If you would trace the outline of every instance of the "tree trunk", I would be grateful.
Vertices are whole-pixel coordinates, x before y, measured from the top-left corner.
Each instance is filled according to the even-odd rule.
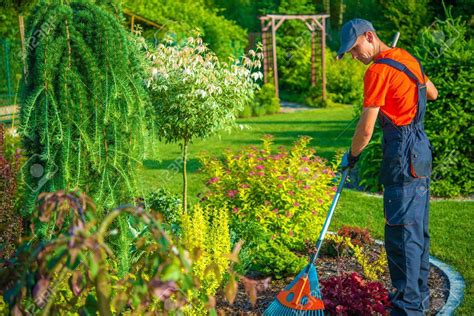
[[[189,141],[187,137],[183,140],[182,152],[183,164],[183,212],[186,213],[187,211],[187,157],[188,143]]]

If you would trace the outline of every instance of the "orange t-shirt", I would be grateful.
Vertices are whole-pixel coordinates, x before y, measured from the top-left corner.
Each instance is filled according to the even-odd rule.
[[[404,73],[386,64],[377,64],[373,63],[366,71],[364,79],[364,107],[377,106],[395,125],[400,126],[409,124],[416,115],[418,98],[418,92],[414,81]],[[382,58],[389,58],[399,62],[406,66],[423,84],[429,80],[427,76],[423,79],[421,70],[418,61],[406,51],[400,48],[393,48],[378,54],[375,60]]]

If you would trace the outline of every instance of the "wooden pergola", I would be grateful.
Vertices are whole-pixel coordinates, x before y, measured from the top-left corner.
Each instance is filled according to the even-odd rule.
[[[316,68],[315,64],[316,46],[316,33],[319,29],[321,33],[321,61],[322,83],[322,97],[324,101],[326,98],[326,78],[325,59],[326,25],[326,19],[330,16],[325,14],[311,15],[281,15],[269,14],[259,18],[261,22],[262,39],[264,59],[264,83],[268,82],[268,76],[271,69],[274,79],[274,83],[277,97],[279,97],[277,60],[276,55],[276,32],[285,20],[299,20],[303,21],[311,33],[311,85],[315,87],[316,81]],[[268,35],[271,35],[271,50],[268,49]]]
[[[161,25],[155,22],[145,18],[130,11],[126,9],[123,12],[125,15],[130,16],[130,24],[131,32],[134,32],[135,28],[135,20],[137,20],[154,27],[158,29],[162,29],[164,26],[165,25]]]

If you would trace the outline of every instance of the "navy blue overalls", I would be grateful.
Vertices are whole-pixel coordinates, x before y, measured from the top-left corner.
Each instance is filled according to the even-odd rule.
[[[390,315],[421,315],[428,310],[429,302],[428,276],[429,272],[429,234],[428,230],[429,214],[429,190],[432,165],[432,155],[431,146],[424,129],[423,124],[427,100],[425,83],[420,81],[408,68],[393,59],[382,58],[374,62],[388,65],[404,73],[415,82],[418,90],[418,100],[416,116],[409,125],[397,126],[383,113],[379,111],[379,121],[383,130],[383,156],[380,179],[384,187],[385,245],[392,284],[396,291],[392,292],[390,297],[393,308]],[[420,64],[422,75],[424,81],[424,74]]]

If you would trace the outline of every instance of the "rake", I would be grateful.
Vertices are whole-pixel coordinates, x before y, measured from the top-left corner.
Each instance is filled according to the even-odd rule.
[[[318,256],[321,246],[326,234],[332,218],[333,214],[341,193],[350,168],[346,168],[343,172],[341,180],[339,184],[316,245],[316,252],[312,254],[309,263],[297,276],[292,282],[279,293],[272,303],[268,306],[263,315],[268,316],[302,315],[307,316],[324,316],[324,304],[321,295],[315,262]]]

